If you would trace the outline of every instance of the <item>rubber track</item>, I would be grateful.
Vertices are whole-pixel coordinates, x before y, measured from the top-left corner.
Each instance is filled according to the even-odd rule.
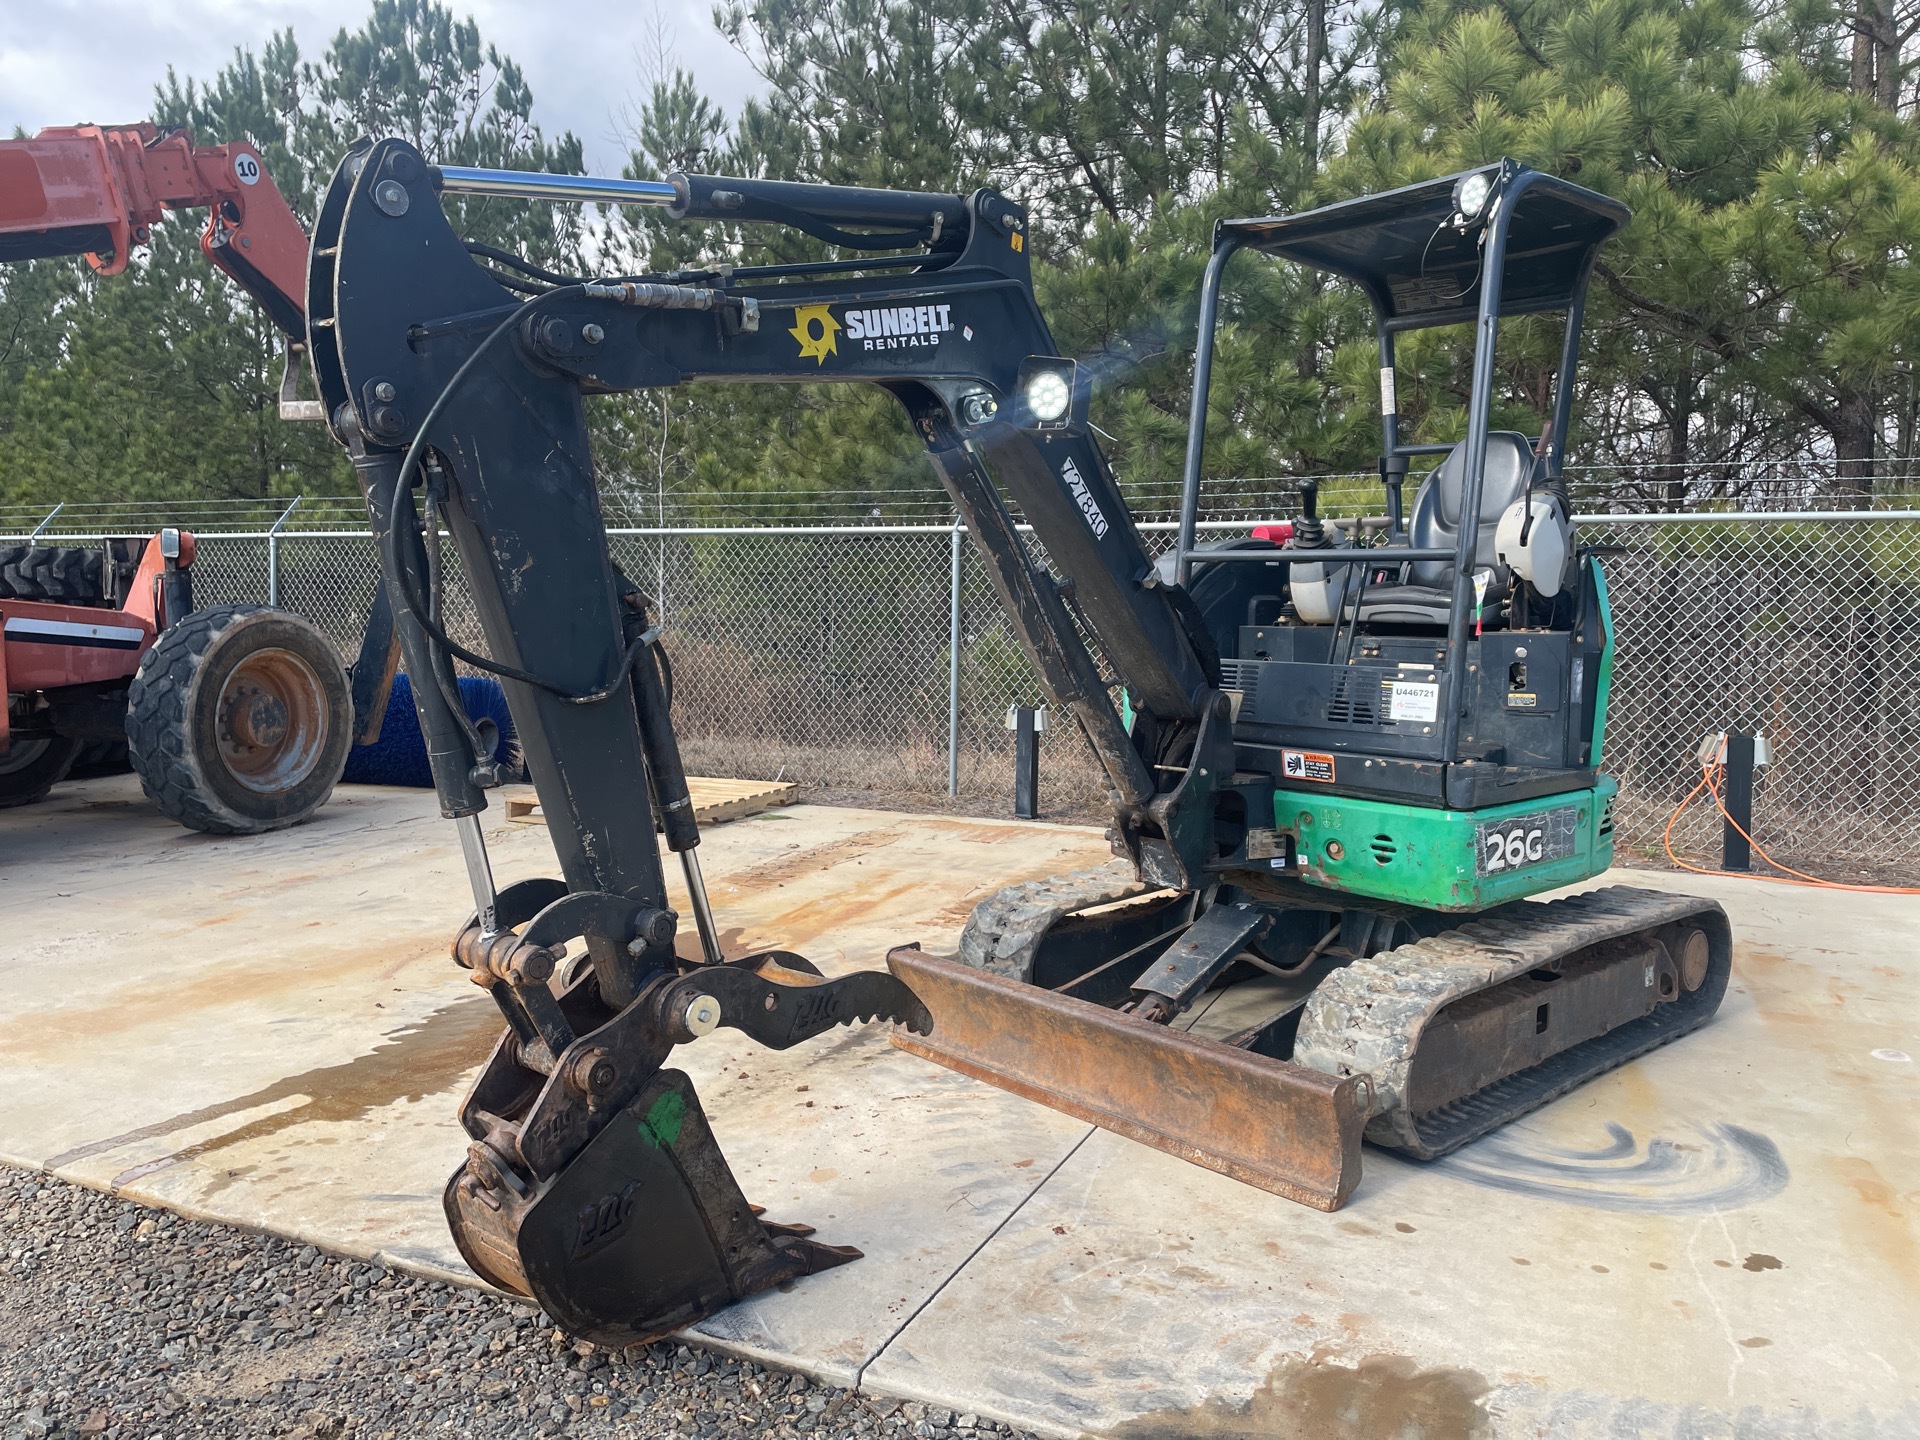
[[[1130,860],[1115,860],[1097,867],[1001,888],[977,904],[962,931],[957,958],[967,966],[1025,982],[1030,981],[1035,952],[1051,927],[1069,913],[1142,894],[1153,888],[1140,880]]]
[[[1730,942],[1727,921],[1718,904],[1700,898],[1625,887],[1613,887],[1549,902],[1516,904],[1443,933],[1349,964],[1326,977],[1310,996],[1293,1052],[1293,1061],[1332,1075],[1368,1074],[1374,1087],[1375,1110],[1366,1133],[1377,1144],[1433,1159],[1576,1087],[1588,1079],[1707,1022],[1725,989]],[[1452,1000],[1492,987],[1596,944],[1685,920],[1702,920],[1713,944],[1715,962],[1702,988],[1425,1116],[1415,1116],[1404,1107],[1405,1089],[1415,1051],[1427,1022]]]

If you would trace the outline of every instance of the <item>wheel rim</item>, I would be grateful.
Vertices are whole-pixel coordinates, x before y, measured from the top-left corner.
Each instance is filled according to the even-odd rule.
[[[259,649],[245,658],[226,678],[217,703],[218,752],[225,767],[236,782],[259,794],[278,794],[297,786],[314,771],[326,746],[326,696],[317,672],[302,658],[291,650],[276,647]]]
[[[46,737],[35,740],[14,742],[9,750],[0,755],[0,775],[9,775],[28,768],[40,759],[54,742]]]

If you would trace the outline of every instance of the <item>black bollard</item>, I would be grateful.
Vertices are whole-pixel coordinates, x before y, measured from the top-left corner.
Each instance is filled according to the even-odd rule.
[[[1725,742],[1725,790],[1724,803],[1728,818],[1723,821],[1723,870],[1745,872],[1751,869],[1752,800],[1755,763],[1755,739],[1751,734],[1728,731]]]
[[[1009,709],[1007,720],[1008,728],[1014,731],[1016,742],[1014,812],[1017,819],[1038,819],[1038,736],[1045,727],[1045,708],[1016,706]]]

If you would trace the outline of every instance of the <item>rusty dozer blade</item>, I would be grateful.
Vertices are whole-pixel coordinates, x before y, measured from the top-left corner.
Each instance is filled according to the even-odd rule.
[[[1361,1173],[1361,1141],[1371,1099],[1366,1076],[1336,1077],[1144,1020],[905,947],[889,952],[888,967],[919,996],[934,1020],[930,1035],[896,1029],[892,1042],[900,1048],[1154,1148],[1324,1212],[1340,1208],[1357,1184]]]

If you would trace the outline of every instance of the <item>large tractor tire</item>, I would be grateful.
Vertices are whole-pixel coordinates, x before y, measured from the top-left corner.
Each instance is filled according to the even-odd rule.
[[[0,755],[0,810],[34,803],[44,798],[55,784],[66,777],[80,748],[80,741],[63,736],[29,738],[15,738],[10,748]]]
[[[97,605],[105,602],[103,551],[91,548],[17,545],[0,549],[0,597],[54,603]]]
[[[351,742],[351,704],[344,668],[334,647],[311,622],[293,612],[257,605],[228,605],[195,612],[167,629],[143,658],[130,690],[126,726],[131,758],[147,795],[165,814],[192,829],[219,834],[252,834],[290,826],[306,819],[328,798],[342,772]]]

